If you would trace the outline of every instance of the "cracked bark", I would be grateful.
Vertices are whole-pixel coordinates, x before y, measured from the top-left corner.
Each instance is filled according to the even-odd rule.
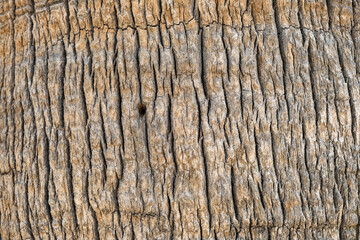
[[[359,87],[360,47],[360,3],[355,0],[256,0],[252,1],[240,0],[181,0],[171,1],[157,0],[77,1],[73,0],[35,1],[0,1],[0,239],[359,239],[359,189],[360,91]]]

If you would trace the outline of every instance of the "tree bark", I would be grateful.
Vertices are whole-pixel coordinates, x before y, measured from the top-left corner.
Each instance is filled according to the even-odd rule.
[[[77,0],[0,1],[0,239],[359,239],[359,206],[360,77],[360,2],[356,0],[114,0],[89,1]]]

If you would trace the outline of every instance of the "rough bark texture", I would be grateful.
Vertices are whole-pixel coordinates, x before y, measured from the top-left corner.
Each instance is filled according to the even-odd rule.
[[[359,239],[359,207],[360,75],[360,2],[355,0],[50,0],[0,0],[0,239],[297,239]]]

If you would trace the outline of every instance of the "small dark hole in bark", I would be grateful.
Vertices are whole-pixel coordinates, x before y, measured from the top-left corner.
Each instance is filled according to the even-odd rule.
[[[138,105],[138,109],[140,116],[144,116],[146,112],[146,105],[142,103],[139,103]]]

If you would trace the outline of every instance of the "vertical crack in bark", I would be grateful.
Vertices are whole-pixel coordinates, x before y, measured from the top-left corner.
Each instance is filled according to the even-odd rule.
[[[125,140],[123,123],[122,118],[122,106],[123,102],[121,89],[122,89],[121,79],[120,78],[119,73],[117,70],[119,89],[119,97],[120,101],[119,105],[120,107],[119,111],[120,117],[120,124],[122,139],[122,149],[125,154]],[[122,48],[123,46],[122,52],[122,56],[124,68],[124,81],[126,81],[128,80],[127,75],[127,67],[125,55],[125,50],[124,48],[125,44],[124,40],[124,36],[122,36]]]
[[[234,207],[235,216],[237,221],[239,221],[240,217],[241,217],[239,213],[239,205],[237,199],[237,190],[235,182],[236,178],[234,171],[234,167],[232,165],[231,167],[231,176],[230,174],[231,180],[231,186],[232,196],[232,200]],[[238,232],[238,229],[237,230]]]
[[[260,187],[260,182],[257,182],[257,186],[260,198],[260,201],[264,210],[266,210],[266,205],[265,207],[262,191],[263,187],[264,177],[262,171],[263,168],[261,162],[259,150],[259,141],[256,133],[256,129],[254,128],[254,132],[255,152],[257,162],[258,170],[258,171],[260,175],[261,186]]]
[[[230,145],[227,132],[225,128],[226,123],[229,121],[230,117],[230,112],[229,108],[228,97],[226,91],[224,80],[222,77],[222,85],[224,97],[225,109],[225,119],[224,123],[222,127],[224,131],[224,134],[226,142],[228,146]],[[229,125],[231,129],[231,124],[229,124]],[[230,81],[229,78],[228,81]],[[226,149],[225,147],[224,149]],[[225,159],[227,159],[226,157]]]
[[[304,123],[303,125],[303,131],[304,147],[304,159],[306,170],[309,176],[309,188],[310,186],[309,192],[312,192],[312,181],[309,167],[308,164],[309,166],[308,151],[308,140],[305,135],[306,130],[305,125]]]
[[[24,146],[25,130],[25,126],[24,120],[25,122],[24,112],[23,99],[24,98],[20,97],[20,102],[21,118],[20,128],[21,130],[21,150],[20,148],[21,156],[21,160],[20,165],[21,163],[20,172],[23,173],[24,171],[23,167],[24,165]]]
[[[32,226],[31,226],[29,217],[30,213],[31,209],[30,211],[29,199],[29,195],[28,190],[29,192],[29,187],[28,180],[29,182],[29,177],[26,173],[25,181],[24,185],[25,183],[24,190],[25,188],[24,195],[25,195],[24,197],[26,209],[24,209],[27,214],[26,215],[27,224],[26,222],[27,226],[28,224],[29,231],[28,231],[30,235],[31,239],[35,239],[34,234],[33,236],[33,231]],[[0,212],[0,220],[1,218],[1,210]],[[1,239],[1,235],[0,233],[0,237]]]
[[[209,187],[210,189],[209,182],[209,175],[208,168],[207,164],[208,164],[205,151],[204,138],[201,141],[201,147],[203,162],[205,182],[205,189],[206,195],[205,197],[207,201],[207,208],[209,215],[209,228],[211,232],[212,226],[212,219],[211,202],[211,198],[209,192]]]
[[[68,42],[70,42],[71,30],[70,11],[69,13],[69,0],[63,0],[64,2],[64,7],[66,12],[65,19],[66,28],[68,32],[67,31]]]
[[[257,76],[259,83],[261,94],[264,99],[264,102],[266,103],[267,98],[264,90],[265,89],[263,85],[261,74],[261,67],[262,63],[260,55],[259,55],[261,51],[260,52],[259,46],[259,42],[258,44],[259,39],[258,34],[255,38],[255,45],[256,53],[255,51],[256,64],[256,68]],[[265,115],[267,115],[266,112],[267,107],[266,104],[265,105]],[[286,89],[285,90],[286,92]]]
[[[88,4],[89,2],[90,1],[85,1],[85,7],[87,11],[87,16],[89,17],[89,21],[86,22],[90,25],[89,26],[91,31],[90,32],[92,41],[93,39],[94,41],[94,31],[93,20],[91,12]],[[88,39],[88,35],[86,38]]]
[[[171,48],[172,52],[174,67],[173,67],[175,75],[176,80],[178,77],[178,73],[177,75],[178,69],[176,57],[176,54],[174,48]],[[172,92],[172,96],[173,94],[173,80],[172,78],[171,84]]]
[[[102,169],[103,179],[102,186],[104,189],[107,182],[107,167],[108,169],[106,159],[104,152],[104,148],[102,143],[100,143],[100,154],[102,161]]]
[[[356,16],[356,12],[355,14],[357,8],[355,3],[356,1],[357,0],[352,0],[352,9],[353,19],[353,23],[351,27],[351,36],[354,48],[354,53],[355,71],[355,76],[357,77],[359,73],[359,56],[356,54],[358,53],[357,42],[358,42],[356,36],[356,26],[358,26],[359,22]]]
[[[331,70],[329,66],[328,67],[328,71],[329,79],[331,82],[333,87],[334,95],[333,103],[335,107],[336,117],[339,127],[341,128],[342,126],[340,118],[340,114],[339,110],[338,101],[342,99],[340,99],[338,98],[337,89],[335,83],[335,78],[334,80],[331,76]],[[329,117],[330,113],[329,115],[328,113],[328,119]]]
[[[45,207],[46,220],[48,221],[49,227],[53,233],[52,225],[53,219],[51,212],[51,208],[49,202],[49,190],[48,192],[49,184],[49,178],[51,169],[50,165],[49,152],[49,138],[47,130],[48,126],[47,127],[47,122],[44,115],[44,111],[47,109],[42,110],[44,126],[42,138],[44,145],[44,149],[42,155],[43,157],[42,162],[43,160],[42,167],[44,168],[42,173],[45,179],[43,189],[44,187],[44,195],[41,200],[44,203]],[[50,90],[49,83],[49,52],[48,43],[45,43],[45,52],[44,75],[44,88],[47,99],[46,98],[45,103],[49,108],[49,114],[46,114],[49,119],[51,126],[49,126],[51,132],[53,122],[52,117],[52,113],[51,109],[52,103],[49,88]],[[64,80],[66,75],[61,75],[60,81]],[[62,71],[61,74],[65,74]],[[61,70],[63,67],[61,65]],[[64,93],[62,96],[64,97]]]
[[[80,81],[80,94],[82,105],[84,116],[83,122],[85,123],[85,127],[88,123],[88,120],[89,116],[87,106],[85,92],[84,81],[85,75],[84,70],[84,61],[85,60],[81,59],[81,63],[80,70],[81,68]]]
[[[99,113],[101,124],[101,125],[102,140],[104,140],[100,142],[105,145],[106,149],[108,148],[108,142],[107,144],[106,134],[104,118],[103,116],[102,105],[101,101],[99,101]]]
[[[60,92],[59,94],[61,98],[60,109],[60,117],[61,123],[60,121],[61,127],[64,131],[65,133],[65,98],[66,100],[65,91],[66,71],[67,61],[67,57],[65,45],[63,41],[61,41],[62,56],[61,57],[62,61],[61,62],[61,68],[60,79],[59,84],[60,82],[59,90],[60,88]],[[47,60],[45,64],[47,67]]]
[[[117,205],[116,203],[118,213],[120,219],[120,213],[118,201],[118,194],[119,182],[123,178],[124,164],[122,154],[123,154],[125,150],[124,143],[125,145],[124,134],[122,116],[122,104],[121,85],[120,78],[118,68],[119,70],[118,56],[119,52],[118,43],[118,30],[117,28],[115,35],[114,50],[115,52],[113,60],[113,70],[116,83],[115,84],[115,88],[117,88],[116,94],[117,92],[119,100],[115,105],[119,107],[117,112],[118,116],[119,123],[118,121],[120,132],[120,136],[121,146],[119,150],[120,166],[121,167],[120,172],[120,179],[117,178],[116,191],[116,199]],[[116,26],[118,26],[118,22],[117,13],[116,11],[115,14]],[[120,4],[119,0],[118,1],[119,5]]]
[[[318,118],[319,112],[318,106],[316,103],[318,102],[318,98],[316,92],[316,84],[315,79],[313,75],[314,71],[312,66],[314,66],[314,65],[311,54],[311,43],[309,43],[307,51],[308,55],[309,67],[310,75],[309,73],[311,86],[313,104],[314,106],[315,114],[316,128],[319,124],[319,116]],[[317,135],[318,137],[318,129],[316,129],[316,137]]]
[[[73,219],[72,219],[75,229],[71,229],[71,231],[76,231],[72,233],[77,237],[78,223],[78,219],[76,209],[76,204],[74,199],[75,193],[74,195],[73,176],[73,168],[71,159],[70,146],[69,141],[67,137],[67,133],[71,129],[67,129],[65,123],[65,103],[66,99],[65,88],[65,83],[67,80],[66,72],[67,64],[67,56],[66,49],[64,41],[60,41],[61,45],[62,54],[61,59],[62,59],[61,63],[61,70],[59,79],[60,101],[60,128],[60,132],[62,132],[65,139],[66,163],[69,172],[67,173],[68,177],[67,181],[69,189],[70,196],[67,196],[70,198],[72,215]]]
[[[277,177],[281,174],[278,168],[278,165],[280,165],[276,156],[276,152],[278,152],[278,149],[276,148],[274,134],[275,136],[272,125],[270,123],[270,134],[271,140],[270,138],[271,144],[271,151],[274,169],[275,171],[276,185],[277,183],[276,189],[277,187],[277,193],[279,197],[282,214],[283,218],[282,222],[285,223],[285,216],[286,218],[285,212],[285,208],[283,199],[281,194],[281,190],[280,188],[282,181],[282,179],[281,178],[279,182],[279,177]]]
[[[177,161],[176,154],[175,141],[172,126],[172,100],[170,96],[168,96],[169,100],[168,115],[168,124],[169,124],[167,137],[169,138],[170,135],[171,149],[171,153],[173,157],[173,161],[175,169],[175,175],[174,182],[178,171]],[[175,190],[174,192],[175,187],[175,184],[173,184],[173,196],[175,196]]]
[[[198,118],[198,128],[197,130],[198,134],[197,139],[198,143],[200,143],[200,139],[203,137],[202,134],[202,127],[201,106],[198,96],[197,90],[194,84],[194,82],[192,78],[193,77],[191,77],[194,89],[195,94],[195,98],[197,106],[198,110],[197,108]]]
[[[15,203],[14,202],[14,207],[18,208],[17,209],[15,213],[14,213],[16,217],[17,222],[16,227],[17,225],[17,232],[18,230],[17,234],[15,233],[12,234],[15,235],[19,235],[21,240],[23,239],[22,233],[20,225],[19,211],[19,207],[17,203],[17,201],[14,201]],[[15,191],[13,191],[14,193],[14,200],[15,200],[16,196],[15,198]],[[16,184],[15,181],[14,183],[13,181],[14,185],[14,189]],[[12,175],[14,176],[14,174]],[[12,177],[14,178],[16,177]]]
[[[290,121],[291,117],[291,115],[288,97],[287,92],[287,82],[286,84],[287,78],[287,64],[285,54],[285,50],[283,45],[282,26],[280,25],[279,14],[278,9],[277,11],[278,4],[277,0],[272,0],[273,6],[274,17],[276,30],[278,35],[278,43],[279,49],[282,65],[282,71],[283,75],[282,77],[283,79],[284,93],[287,109],[288,117],[288,121]]]
[[[153,122],[155,118],[156,108],[156,104],[158,96],[158,82],[156,74],[155,65],[156,64],[152,64],[152,69],[155,83],[154,84],[155,91],[154,94],[155,98],[152,102],[152,108],[153,112],[151,122],[150,120],[150,124],[153,123]],[[146,111],[146,105],[145,107],[145,113]],[[160,56],[160,53],[159,54]]]
[[[29,103],[31,115],[31,122],[33,123],[33,127],[30,131],[34,134],[34,143],[32,149],[29,151],[33,154],[29,156],[31,162],[35,163],[36,159],[36,152],[37,138],[38,140],[37,134],[38,128],[37,130],[37,125],[34,104],[34,98],[31,93],[30,90],[34,81],[34,76],[36,65],[36,52],[34,34],[33,36],[34,23],[32,18],[34,15],[34,4],[33,0],[31,0],[30,3],[31,14],[28,19],[29,19],[29,40],[28,44],[30,51],[29,61],[28,68],[29,68],[28,73],[29,76],[25,75],[25,87],[26,91],[27,99],[29,99]],[[28,173],[26,174],[25,187],[24,185],[25,191],[26,218],[29,229],[28,233],[29,232],[32,239],[35,239],[34,234],[30,220],[30,216],[32,213],[31,207],[29,201],[29,177]]]
[[[95,88],[94,84],[95,78],[95,77],[93,69],[93,56],[90,44],[89,38],[87,36],[86,38],[86,43],[87,55],[89,56],[88,69],[90,74],[91,82],[92,92],[94,92]]]
[[[352,96],[354,95],[353,84],[353,80],[351,79],[350,78],[348,83],[347,81],[348,95],[349,93],[349,100],[351,115],[352,121],[351,126],[352,132],[352,136],[355,144],[358,145],[359,139],[357,139],[357,130],[356,126],[358,121],[356,116],[357,116],[355,108],[356,105]],[[351,80],[351,85],[350,83]],[[336,93],[336,88],[335,91]]]
[[[142,95],[143,95],[142,85],[141,78],[141,74],[140,51],[141,51],[140,38],[138,29],[135,29],[136,37],[137,50],[136,57],[137,75],[139,87],[139,102],[142,103],[143,103]]]
[[[203,232],[201,218],[199,215],[199,211],[197,208],[197,216],[199,223],[200,239],[204,239],[203,236]]]
[[[147,115],[145,115],[144,127],[146,128],[144,129],[145,135],[145,139],[147,155],[148,161],[150,168],[152,183],[153,188],[154,186],[154,177],[155,179],[154,173],[154,169],[151,162],[151,157],[150,148],[148,132],[148,126]]]
[[[332,0],[325,0],[327,12],[328,14],[328,18],[329,24],[328,22],[329,26],[327,26],[331,29],[332,29],[332,25],[331,12],[332,11],[330,1]]]
[[[46,207],[46,214],[48,215],[49,219],[48,218],[49,224],[49,226],[52,232],[53,232],[53,226],[52,228],[53,218],[51,212],[51,208],[49,202],[49,183],[51,168],[50,169],[49,154],[49,140],[46,134],[44,134],[45,141],[44,146],[44,157],[45,155],[44,162],[45,172],[44,199]]]
[[[205,196],[207,203],[207,209],[209,216],[209,230],[212,231],[212,218],[211,201],[209,181],[208,162],[206,155],[205,149],[204,136],[200,139],[201,144],[200,144],[202,156],[204,172],[205,190]],[[200,41],[201,63],[201,80],[202,86],[204,93],[205,98],[208,99],[208,95],[206,81],[207,78],[206,73],[206,65],[205,52],[204,33],[204,28],[201,28],[200,33]],[[209,115],[210,105],[211,105],[211,101],[209,101],[208,104],[207,115]],[[201,132],[203,136],[202,122],[201,122],[199,126],[200,127],[201,125]],[[201,115],[201,110],[200,105],[197,110],[198,111],[200,112],[200,117]],[[196,100],[197,98],[197,92],[196,94]],[[202,118],[198,120],[202,121]]]
[[[66,140],[66,150],[67,162],[69,171],[68,176],[69,176],[68,181],[69,191],[70,195],[71,209],[73,217],[73,219],[74,229],[72,229],[73,233],[75,237],[77,236],[77,232],[79,228],[77,213],[76,208],[75,198],[73,182],[73,169],[71,161],[70,148],[68,140]]]
[[[30,59],[29,63],[30,69],[29,77],[30,83],[31,86],[33,82],[33,78],[36,66],[36,54],[35,41],[33,33],[34,23],[33,24],[33,19],[35,11],[34,5],[34,0],[31,0],[29,1],[30,5],[30,13],[28,18],[29,24],[29,39],[30,53],[29,55]]]
[[[10,14],[11,42],[11,53],[10,80],[10,84],[9,88],[10,95],[9,106],[7,106],[7,113],[10,113],[10,117],[11,121],[12,122],[8,121],[8,124],[7,129],[11,129],[8,138],[10,142],[12,139],[12,142],[8,144],[11,146],[11,150],[9,147],[9,157],[8,155],[10,169],[12,170],[16,170],[16,164],[14,152],[15,152],[15,141],[16,135],[15,137],[16,128],[15,119],[14,114],[15,116],[14,103],[14,95],[16,76],[16,54],[15,31],[15,0],[11,0],[10,5],[11,3],[10,10]]]
[[[227,76],[229,82],[230,80],[230,63],[229,52],[227,46],[226,46],[224,38],[225,38],[224,29],[224,25],[221,25],[222,30],[221,35],[222,35],[221,37],[223,46],[225,51],[226,60],[227,72]]]
[[[89,207],[90,212],[93,220],[93,227],[92,225],[93,234],[95,237],[95,239],[100,239],[99,229],[98,226],[98,222],[96,214],[90,202],[89,187],[89,173],[90,175],[89,171],[86,175],[85,186],[86,196],[87,204]]]
[[[206,59],[205,61],[204,50],[205,46],[204,39],[204,32],[203,34],[204,28],[201,28],[200,33],[201,34],[200,39],[201,39],[200,43],[201,61],[201,80],[205,97],[207,100],[208,98],[207,88],[206,84],[205,65]]]

